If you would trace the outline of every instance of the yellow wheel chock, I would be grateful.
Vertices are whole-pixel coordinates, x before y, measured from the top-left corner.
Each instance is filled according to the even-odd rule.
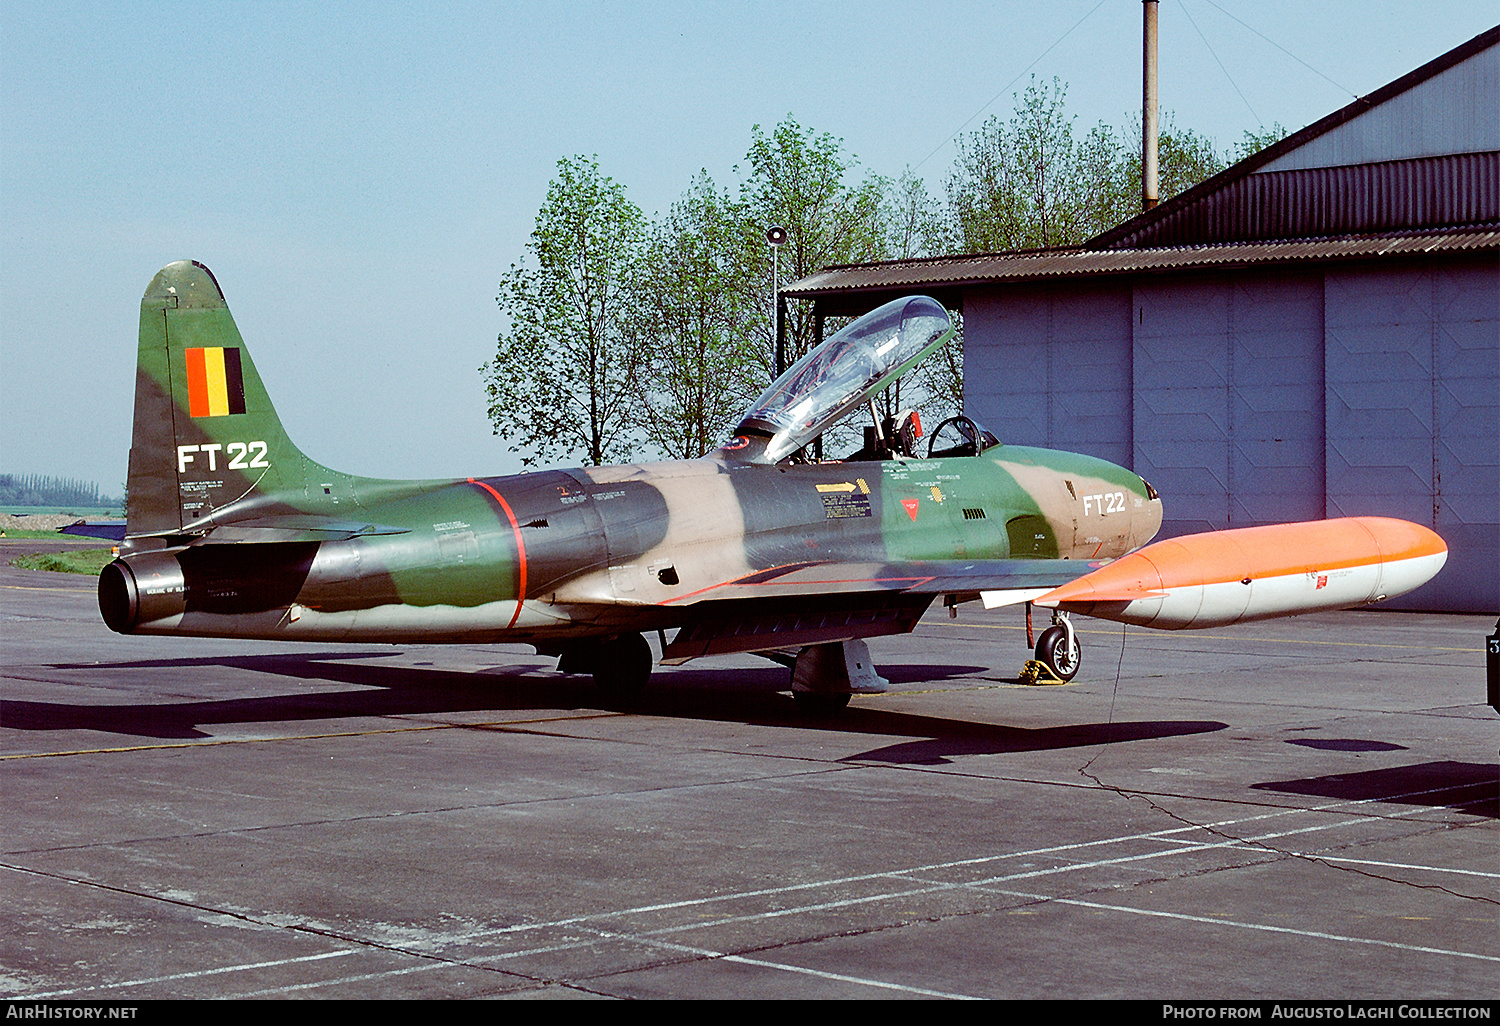
[[[1028,685],[1058,685],[1067,684],[1068,682],[1057,676],[1047,664],[1039,660],[1033,659],[1027,661],[1019,675],[1020,683]]]

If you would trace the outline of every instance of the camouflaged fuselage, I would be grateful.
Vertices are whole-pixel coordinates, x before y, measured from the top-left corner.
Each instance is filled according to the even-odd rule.
[[[679,625],[694,603],[713,600],[715,588],[761,571],[812,562],[893,564],[1014,558],[1095,560],[1117,556],[1148,542],[1160,525],[1160,506],[1134,474],[1089,456],[1002,445],[975,457],[768,466],[715,457],[689,461],[551,471],[411,486],[409,495],[383,481],[367,496],[357,480],[331,483],[321,500],[277,505],[281,524],[293,513],[374,522],[380,532],[335,539],[298,539],[162,550],[184,569],[181,614],[139,624],[136,631],[349,641],[532,640]],[[234,535],[232,523],[210,534]],[[247,541],[260,529],[240,528]]]

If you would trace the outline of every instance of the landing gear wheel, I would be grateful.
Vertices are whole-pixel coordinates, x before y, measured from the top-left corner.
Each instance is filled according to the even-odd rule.
[[[795,690],[792,693],[798,709],[807,715],[820,717],[836,714],[847,707],[851,697],[849,693],[807,691]]]
[[[1054,625],[1045,630],[1040,636],[1035,649],[1035,658],[1043,663],[1061,680],[1070,681],[1076,676],[1081,665],[1081,648],[1075,636],[1071,649],[1068,644],[1068,631],[1062,626]]]
[[[652,672],[653,658],[649,644],[640,633],[627,633],[600,643],[592,654],[593,676],[596,686],[609,698],[624,699],[636,696],[645,688]]]

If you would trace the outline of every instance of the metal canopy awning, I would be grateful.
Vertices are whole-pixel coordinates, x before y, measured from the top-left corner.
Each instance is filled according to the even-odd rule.
[[[1073,248],[934,258],[832,266],[784,287],[782,297],[815,301],[820,313],[831,316],[857,315],[900,295],[918,293],[931,296],[952,310],[960,308],[964,291],[977,286],[1095,276],[1134,275],[1237,268],[1292,263],[1299,264],[1399,259],[1435,254],[1500,253],[1500,224],[1460,230],[1390,233],[1369,236],[1133,249],[1091,250]]]

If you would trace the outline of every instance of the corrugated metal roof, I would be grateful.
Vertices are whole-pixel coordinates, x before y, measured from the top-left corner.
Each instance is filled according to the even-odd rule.
[[[1191,204],[1177,208],[1130,233],[1118,233],[1108,248],[1321,237],[1405,230],[1470,226],[1500,221],[1500,150],[1363,164],[1250,174],[1231,182]]]
[[[949,257],[830,267],[783,289],[788,297],[815,298],[858,292],[874,297],[884,291],[925,290],[932,292],[979,284],[1091,275],[1132,274],[1216,267],[1233,267],[1292,262],[1320,262],[1398,258],[1425,254],[1500,251],[1500,225],[1464,231],[1388,234],[1338,238],[1107,250],[1055,250]]]
[[[1412,89],[1454,66],[1500,44],[1500,25],[1486,31],[1426,64],[1233,165],[1216,175],[1088,241],[1087,246],[1097,249],[1136,245],[1148,239],[1154,226],[1177,215],[1186,208],[1248,176],[1380,105]]]
[[[863,312],[896,293],[922,291],[955,308],[961,303],[963,289],[971,285],[1098,275],[1157,273],[1202,268],[1398,258],[1428,254],[1496,251],[1500,237],[1500,151],[1472,152],[1353,165],[1273,171],[1263,169],[1310,142],[1500,43],[1498,26],[1146,212],[1076,247],[834,266],[785,287],[782,293],[793,298],[819,298],[824,314]]]

